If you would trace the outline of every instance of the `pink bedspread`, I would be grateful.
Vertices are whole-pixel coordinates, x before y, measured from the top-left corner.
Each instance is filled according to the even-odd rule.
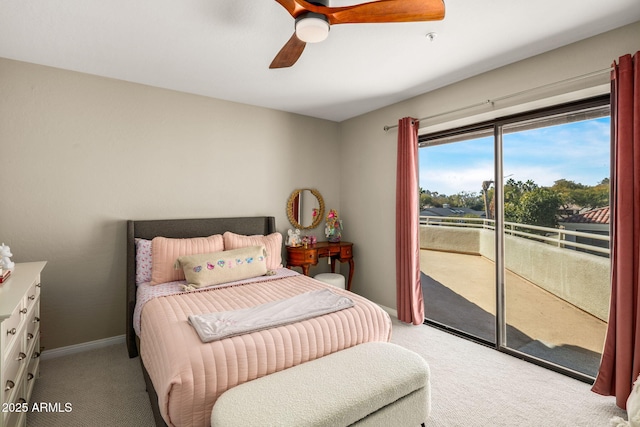
[[[350,292],[331,287],[334,292],[347,294],[355,303],[354,307],[300,322],[207,343],[203,343],[187,321],[188,315],[240,309],[294,296],[298,294],[328,287],[329,286],[303,275],[264,282],[156,298],[146,303],[141,318],[140,355],[158,393],[160,409],[166,423],[171,426],[209,426],[212,407],[218,397],[226,390],[237,385],[364,342],[375,341],[389,341],[391,336],[391,322],[388,314],[371,301]]]

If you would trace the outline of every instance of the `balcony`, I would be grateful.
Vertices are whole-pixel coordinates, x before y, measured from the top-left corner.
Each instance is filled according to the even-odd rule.
[[[593,377],[597,371],[606,331],[609,305],[609,274],[610,268],[607,248],[576,243],[582,233],[517,224],[505,224],[505,291],[507,347]],[[426,317],[430,319],[491,342],[495,342],[496,305],[493,222],[481,219],[430,217],[421,217],[421,265]],[[597,240],[608,241],[608,236],[596,236]]]

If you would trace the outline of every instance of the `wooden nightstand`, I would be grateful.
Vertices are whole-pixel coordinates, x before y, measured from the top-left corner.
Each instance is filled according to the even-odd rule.
[[[335,272],[335,260],[340,261],[342,263],[348,262],[350,267],[347,282],[347,290],[350,290],[355,267],[352,253],[353,243],[349,242],[340,242],[336,243],[324,242],[319,242],[313,245],[293,247],[287,246],[287,268],[296,267],[301,267],[304,274],[308,276],[310,266],[318,264],[318,259],[329,257],[331,261],[331,272]]]

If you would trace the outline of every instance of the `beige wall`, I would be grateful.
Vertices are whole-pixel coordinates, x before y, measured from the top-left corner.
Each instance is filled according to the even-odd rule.
[[[0,59],[0,151],[3,200],[0,204],[0,239],[11,247],[16,262],[45,260],[49,262],[43,273],[42,304],[42,344],[50,349],[123,334],[125,329],[125,219],[274,215],[279,231],[286,233],[289,226],[284,205],[295,187],[315,187],[323,194],[327,207],[339,209],[339,168],[332,154],[338,150],[338,124],[322,120],[40,66]]]
[[[570,78],[605,69],[619,56],[640,50],[640,22],[540,55],[376,111],[342,122],[340,128],[340,137],[342,154],[341,191],[340,195],[345,228],[355,245],[354,254],[357,258],[357,272],[354,278],[353,290],[381,304],[396,309],[395,270],[395,178],[397,133],[395,129],[384,133],[383,126],[397,124],[398,119],[407,116],[422,118]],[[473,109],[421,123],[434,129],[439,122],[445,128],[457,124],[476,122],[490,117],[503,115],[512,106],[533,101],[537,106],[539,100],[567,92],[585,90],[592,95],[607,89],[607,74],[593,79],[586,79],[579,84],[561,85],[550,90],[541,90],[481,108]],[[423,128],[421,132],[428,132],[429,128]]]

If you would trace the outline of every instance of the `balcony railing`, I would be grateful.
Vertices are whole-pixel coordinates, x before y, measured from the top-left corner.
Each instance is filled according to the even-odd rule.
[[[535,240],[551,244],[560,248],[580,249],[610,255],[609,245],[610,237],[606,235],[569,230],[557,228],[543,227],[532,225],[509,222],[504,222],[504,230],[506,234]],[[495,220],[479,218],[463,217],[420,216],[420,226],[444,226],[468,228],[495,229]],[[578,237],[607,242],[607,247],[603,247],[599,246],[576,242]],[[533,233],[527,230],[535,230],[541,232],[541,234]],[[570,240],[572,236],[574,240]]]

